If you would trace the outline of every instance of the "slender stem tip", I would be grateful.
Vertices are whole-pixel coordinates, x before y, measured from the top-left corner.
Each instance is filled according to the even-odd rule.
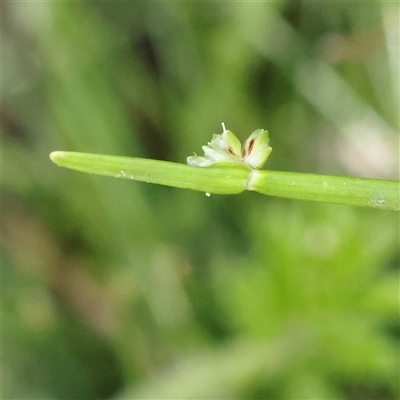
[[[55,152],[51,152],[49,156],[51,160],[52,161],[57,164],[58,164],[59,161],[65,158],[65,152],[61,151],[53,151]]]

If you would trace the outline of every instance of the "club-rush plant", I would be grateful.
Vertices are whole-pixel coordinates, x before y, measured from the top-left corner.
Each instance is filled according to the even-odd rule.
[[[242,146],[238,138],[222,124],[223,130],[222,134],[214,135],[211,141],[203,147],[204,156],[188,156],[187,165],[171,162],[148,159],[74,152],[55,151],[50,154],[51,160],[60,166],[90,173],[134,180],[186,189],[201,191],[207,194],[238,194],[246,190],[253,191],[266,195],[305,200],[370,207],[389,210],[399,210],[399,201],[400,185],[399,181],[364,178],[333,176],[301,173],[260,170],[273,150],[269,145],[268,130],[258,129],[252,133]]]

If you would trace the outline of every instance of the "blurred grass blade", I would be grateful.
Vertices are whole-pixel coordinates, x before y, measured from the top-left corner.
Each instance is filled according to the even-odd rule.
[[[246,189],[251,190],[267,195],[287,198],[343,204],[358,206],[363,206],[391,210],[399,210],[399,202],[400,182],[396,181],[349,177],[331,176],[290,172],[266,171],[261,171],[253,170]]]

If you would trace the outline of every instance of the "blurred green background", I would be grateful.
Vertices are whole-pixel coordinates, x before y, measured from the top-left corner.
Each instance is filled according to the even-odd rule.
[[[398,179],[399,83],[399,4],[395,2],[278,2],[3,2],[2,7],[2,347],[2,398],[7,399],[201,399],[397,399],[399,395],[399,218],[396,212],[278,199],[250,193],[233,196],[219,196],[85,174],[60,168],[51,163],[47,155],[54,150],[84,151],[185,162],[187,156],[200,150],[224,124],[242,140],[257,128],[269,129],[273,150],[266,168],[290,171]]]

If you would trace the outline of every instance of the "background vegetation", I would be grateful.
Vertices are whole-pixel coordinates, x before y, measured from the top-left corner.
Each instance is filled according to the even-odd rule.
[[[245,192],[238,196],[218,196],[78,173],[56,167],[47,156],[53,150],[81,151],[152,158],[182,162],[220,131],[222,121],[242,140],[257,128],[269,129],[273,151],[266,168],[279,170],[398,179],[399,83],[399,5],[395,2],[277,2],[4,2],[2,6],[2,164],[3,168],[2,197],[2,398],[7,399],[256,398],[269,399],[392,399],[399,398],[399,213],[278,199]]]

